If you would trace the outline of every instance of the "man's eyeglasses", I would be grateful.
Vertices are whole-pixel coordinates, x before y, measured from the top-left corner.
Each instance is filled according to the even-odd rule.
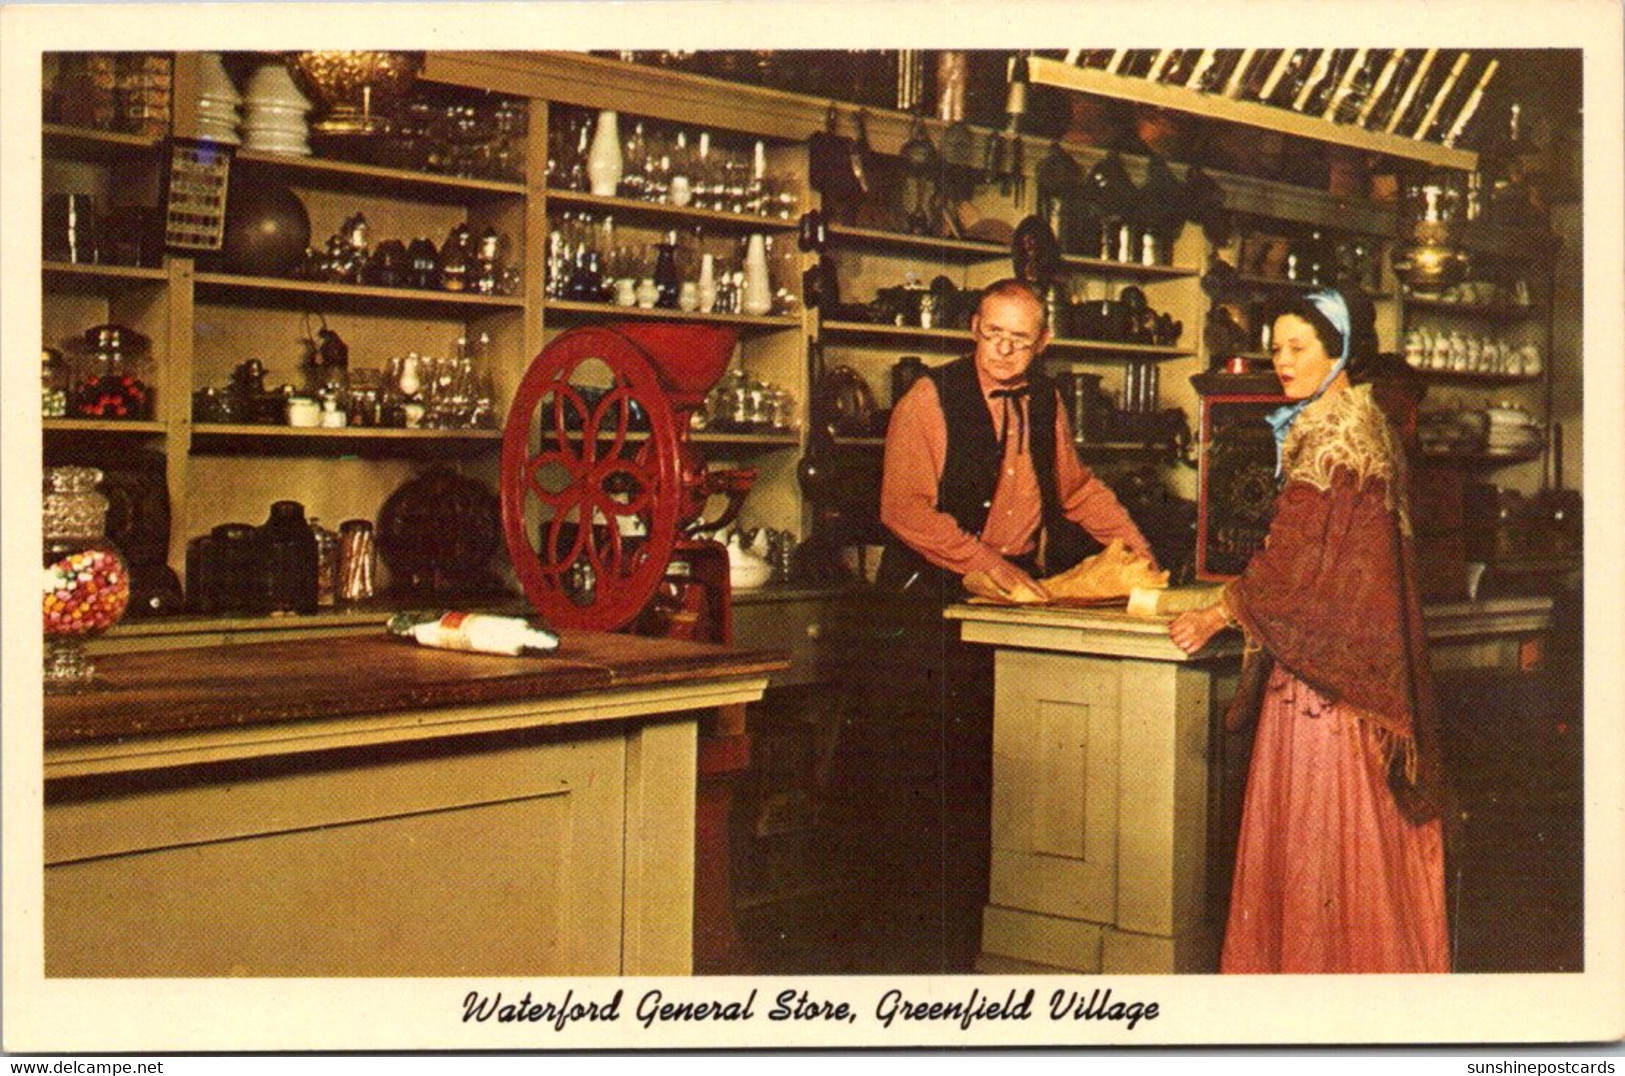
[[[979,330],[977,334],[981,340],[992,345],[1000,351],[1009,351],[1015,353],[1031,352],[1037,345],[1037,339],[1023,334],[1013,334],[1001,331]]]

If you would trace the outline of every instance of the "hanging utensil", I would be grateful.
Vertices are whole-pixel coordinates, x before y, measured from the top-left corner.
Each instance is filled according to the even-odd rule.
[[[1029,76],[1027,60],[1025,53],[1018,53],[1012,58],[1006,110],[1009,119],[1004,138],[1008,145],[1009,169],[1000,171],[1000,193],[1013,198],[1017,209],[1021,209],[1025,196],[1025,184],[1024,151],[1019,131],[1021,119],[1027,113]],[[1005,154],[1000,153],[1001,164]]]
[[[931,234],[934,220],[933,205],[938,201],[934,182],[941,169],[941,160],[936,147],[930,142],[921,114],[915,113],[909,138],[900,149],[899,154],[908,170],[905,185],[909,230],[917,234]]]

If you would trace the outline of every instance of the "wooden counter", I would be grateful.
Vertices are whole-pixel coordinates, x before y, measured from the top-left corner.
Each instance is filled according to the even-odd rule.
[[[1235,680],[1242,640],[1238,632],[1222,632],[1193,657],[1182,653],[1167,636],[1171,617],[1136,617],[1117,610],[957,605],[945,610],[967,641],[995,647],[992,838],[990,896],[983,917],[981,969],[992,972],[1152,973],[1207,972],[1216,969],[1219,931],[1210,904],[1209,854],[1226,776],[1218,722]],[[1434,665],[1517,668],[1551,623],[1548,599],[1507,599],[1430,608],[1425,615]]]
[[[683,974],[691,969],[696,720],[706,708],[758,699],[783,655],[629,636],[572,633],[556,653],[513,658],[437,651],[378,635],[110,655],[98,659],[98,690],[45,700],[45,930],[47,974],[69,976]]]

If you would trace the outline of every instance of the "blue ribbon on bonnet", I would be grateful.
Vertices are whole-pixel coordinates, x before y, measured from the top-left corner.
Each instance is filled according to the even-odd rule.
[[[1265,415],[1265,421],[1271,426],[1276,446],[1276,477],[1281,475],[1283,463],[1282,455],[1288,431],[1301,412],[1312,403],[1321,397],[1331,383],[1347,365],[1351,343],[1351,330],[1350,317],[1345,299],[1337,290],[1325,289],[1308,293],[1304,298],[1326,317],[1342,336],[1341,354],[1314,393],[1305,399],[1278,408]]]

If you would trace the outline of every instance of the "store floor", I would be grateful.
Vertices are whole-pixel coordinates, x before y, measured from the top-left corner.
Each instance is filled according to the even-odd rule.
[[[1470,676],[1440,683],[1446,742],[1462,821],[1452,845],[1448,884],[1455,968],[1458,973],[1579,971],[1583,969],[1583,844],[1579,704],[1577,678]],[[968,808],[976,793],[941,783],[942,768],[926,764],[871,805],[866,818],[828,827],[804,851],[804,863],[816,877],[799,897],[742,910],[739,921],[753,968],[760,975],[973,974],[985,888],[985,834]]]

